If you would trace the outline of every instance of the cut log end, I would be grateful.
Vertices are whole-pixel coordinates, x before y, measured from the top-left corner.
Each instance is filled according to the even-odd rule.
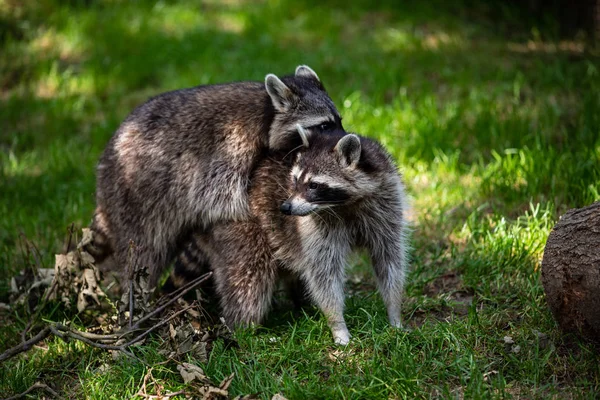
[[[556,320],[564,332],[576,334],[600,345],[600,202],[596,202],[588,207],[570,210],[562,217],[548,237],[542,262],[542,281],[546,295],[547,302]]]

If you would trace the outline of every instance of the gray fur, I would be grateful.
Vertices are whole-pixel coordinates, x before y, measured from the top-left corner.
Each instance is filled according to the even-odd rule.
[[[301,65],[296,68],[295,73],[296,76],[303,76],[308,78],[312,78],[318,80],[320,80],[315,71],[313,70],[309,67],[305,65]]]
[[[318,131],[322,121],[332,121],[341,129],[341,120],[339,114],[318,78],[302,67],[297,75],[278,78],[271,74],[266,77],[266,85],[259,82],[243,82],[195,87],[166,93],[156,96],[134,110],[123,122],[109,142],[97,166],[97,206],[92,227],[98,234],[98,242],[89,246],[99,258],[114,250],[115,263],[122,272],[140,266],[149,267],[149,285],[154,286],[164,268],[193,232],[202,230],[212,224],[228,220],[239,221],[249,218],[248,185],[250,177],[259,160],[271,153],[286,152],[301,144],[296,131],[297,123],[309,131]]]
[[[386,306],[390,323],[396,327],[401,327],[401,300],[407,266],[408,230],[405,214],[407,205],[403,183],[389,154],[377,142],[354,135],[345,135],[341,132],[328,135],[309,135],[310,144],[299,152],[293,165],[287,168],[282,161],[270,157],[262,161],[252,177],[250,195],[251,218],[246,221],[217,224],[204,234],[196,236],[196,244],[202,248],[214,273],[216,288],[226,322],[232,325],[260,323],[268,311],[278,273],[283,270],[296,275],[305,283],[310,297],[325,314],[336,343],[347,344],[350,338],[343,315],[345,268],[351,250],[362,248],[370,255],[379,290]],[[295,212],[293,203],[311,205],[310,211]],[[319,183],[321,188],[311,189],[313,181]],[[283,215],[280,208],[291,216]],[[322,200],[331,196],[329,202]]]
[[[361,152],[361,147],[360,140],[357,135],[350,134],[340,139],[335,148],[341,161],[341,165],[345,167],[355,168],[358,163],[360,158]]]

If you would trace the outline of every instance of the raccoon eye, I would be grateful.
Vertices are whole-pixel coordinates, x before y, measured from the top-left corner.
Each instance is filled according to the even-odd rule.
[[[319,125],[319,129],[322,131],[330,131],[334,129],[335,128],[335,124],[332,122],[324,122]]]
[[[318,183],[314,182],[310,182],[308,186],[308,188],[314,190],[318,188],[319,188],[320,185]]]

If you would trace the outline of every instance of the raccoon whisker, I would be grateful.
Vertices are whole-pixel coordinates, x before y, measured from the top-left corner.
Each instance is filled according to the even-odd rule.
[[[334,209],[330,207],[325,207],[327,208],[323,208],[323,209],[325,212],[339,220],[340,222],[343,221],[341,217],[336,213]]]
[[[300,145],[295,148],[294,148],[287,153],[282,159],[283,160],[284,160],[292,153],[299,149],[304,147],[304,144]]]
[[[343,222],[342,218],[338,215],[332,207],[326,207],[321,209],[329,215],[337,219],[338,221]]]
[[[318,217],[323,223],[323,224],[328,225],[326,220],[320,215],[318,214],[320,213],[316,211],[318,210],[314,210],[309,213],[312,214]]]

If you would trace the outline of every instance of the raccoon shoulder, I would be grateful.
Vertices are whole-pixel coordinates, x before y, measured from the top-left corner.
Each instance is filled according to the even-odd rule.
[[[285,189],[287,185],[291,168],[284,160],[282,156],[278,154],[274,155],[272,154],[264,157],[255,169],[251,177],[249,187],[249,199],[252,212],[255,215],[262,215],[272,213],[279,214],[279,208],[282,202],[286,199],[288,195]]]

